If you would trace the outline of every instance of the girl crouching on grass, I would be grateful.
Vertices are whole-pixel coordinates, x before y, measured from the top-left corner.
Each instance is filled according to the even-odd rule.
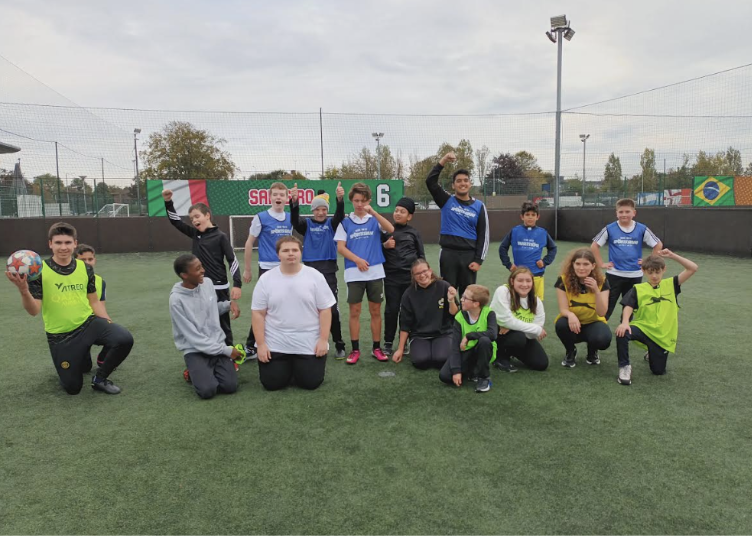
[[[523,267],[517,267],[511,272],[507,283],[498,287],[494,294],[490,307],[495,312],[499,330],[497,341],[499,355],[495,363],[496,368],[509,372],[515,372],[516,368],[510,362],[513,355],[532,370],[542,371],[547,369],[549,362],[548,357],[540,342],[547,335],[544,329],[545,313],[542,301],[536,295],[533,275],[530,269]]]
[[[412,283],[404,293],[401,300],[399,346],[391,358],[398,364],[402,359],[408,339],[410,339],[410,358],[414,366],[421,369],[438,368],[444,365],[451,351],[454,316],[458,311],[455,301],[456,297],[456,290],[446,282],[436,276],[425,259],[418,259],[411,265]]]
[[[582,342],[587,342],[587,355],[586,362],[590,365],[600,365],[599,351],[606,349],[610,346],[612,335],[605,318],[608,307],[609,284],[598,266],[591,250],[587,248],[580,248],[571,253],[563,263],[561,275],[555,283],[560,313],[556,320],[555,327],[557,335],[563,343],[566,353],[562,366],[569,368],[575,367],[577,351],[575,345]]]

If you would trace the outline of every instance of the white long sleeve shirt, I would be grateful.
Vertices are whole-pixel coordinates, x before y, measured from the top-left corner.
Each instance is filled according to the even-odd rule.
[[[511,297],[509,289],[507,285],[501,285],[496,290],[490,303],[490,307],[496,315],[498,325],[510,330],[523,332],[530,339],[536,339],[541,333],[545,320],[545,310],[542,302],[538,297],[536,312],[533,323],[528,323],[517,318],[513,313],[511,309]],[[521,308],[528,309],[528,297],[520,299]]]

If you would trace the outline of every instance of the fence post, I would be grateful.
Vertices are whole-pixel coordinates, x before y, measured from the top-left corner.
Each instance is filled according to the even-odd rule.
[[[41,207],[42,211],[42,215],[43,219],[46,219],[45,201],[44,198],[44,187],[43,180],[45,180],[41,178],[39,179],[40,185]]]

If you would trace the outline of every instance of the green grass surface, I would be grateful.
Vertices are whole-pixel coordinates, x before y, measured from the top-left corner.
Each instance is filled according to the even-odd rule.
[[[632,387],[618,386],[615,344],[602,354],[602,365],[590,368],[581,358],[573,371],[559,366],[564,351],[552,328],[557,306],[553,286],[558,263],[575,244],[562,243],[556,265],[546,277],[547,348],[552,366],[541,374],[522,369],[513,376],[494,370],[492,391],[477,395],[470,387],[448,388],[439,382],[437,371],[419,372],[409,362],[382,364],[366,356],[354,367],[329,359],[325,384],[314,393],[292,389],[268,394],[259,385],[256,363],[241,366],[239,393],[202,402],[182,379],[182,358],[173,346],[167,302],[175,278],[171,267],[175,254],[102,255],[97,268],[108,283],[108,309],[113,318],[134,332],[135,350],[112,377],[124,389],[120,396],[108,396],[86,387],[79,396],[67,396],[58,385],[39,318],[30,318],[22,309],[17,291],[8,282],[0,286],[3,350],[0,359],[0,532],[5,534],[330,533],[348,534],[619,533],[750,533],[752,485],[750,395],[752,331],[752,261],[688,253],[701,267],[680,295],[680,331],[677,355],[670,356],[667,376],[653,377],[635,347]],[[494,250],[478,280],[493,289],[506,278]],[[236,339],[244,338],[249,326],[251,291],[244,288],[241,318],[234,323]],[[361,346],[371,346],[364,312]],[[429,260],[437,267],[438,247],[428,247]],[[394,371],[394,377],[379,377],[384,370]]]

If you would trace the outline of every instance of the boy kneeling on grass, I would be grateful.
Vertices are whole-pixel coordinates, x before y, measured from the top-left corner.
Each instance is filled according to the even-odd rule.
[[[235,319],[241,314],[236,301],[218,301],[213,282],[204,276],[205,270],[200,260],[192,254],[185,254],[177,258],[174,263],[174,271],[181,281],[175,284],[170,294],[169,303],[175,345],[184,355],[185,364],[191,381],[198,396],[203,399],[213,398],[217,393],[236,393],[238,381],[233,360],[241,357],[239,350],[227,344],[220,322],[220,315],[230,312],[231,319]]]
[[[440,381],[450,385],[462,386],[463,376],[476,382],[475,392],[488,392],[491,388],[490,373],[490,365],[496,351],[497,321],[495,313],[489,308],[490,290],[482,285],[472,284],[466,287],[461,298],[462,310],[455,315],[451,352],[440,373]]]
[[[616,329],[619,370],[617,381],[623,385],[631,385],[631,370],[628,343],[633,340],[648,350],[647,357],[652,374],[665,375],[668,354],[675,352],[678,332],[678,306],[677,297],[681,290],[681,285],[697,272],[698,266],[693,262],[674,253],[668,249],[662,249],[656,254],[651,255],[642,262],[641,268],[648,281],[635,285],[622,299],[622,322]],[[678,262],[684,269],[680,274],[668,279],[663,279],[666,269],[664,258],[669,258]],[[629,320],[634,311],[634,319]]]

